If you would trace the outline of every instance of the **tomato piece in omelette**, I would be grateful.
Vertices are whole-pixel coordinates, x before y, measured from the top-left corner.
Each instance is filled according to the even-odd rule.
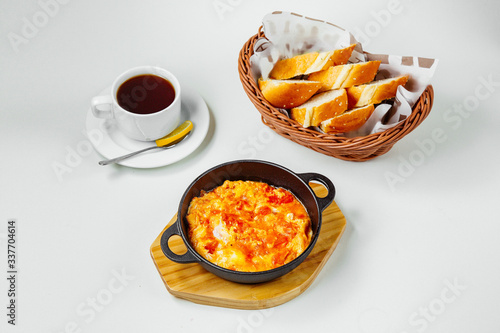
[[[293,260],[306,250],[311,241],[312,234],[311,223],[308,213],[302,204],[290,191],[261,182],[251,181],[227,181],[220,186],[209,192],[202,192],[200,196],[193,198],[190,204],[186,218],[189,226],[188,236],[191,243],[197,252],[209,261],[217,265],[231,270],[248,272],[263,271],[279,267]]]

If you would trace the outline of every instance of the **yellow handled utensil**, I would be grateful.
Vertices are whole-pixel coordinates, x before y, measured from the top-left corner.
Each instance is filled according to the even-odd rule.
[[[193,128],[193,123],[188,120],[184,122],[173,131],[164,137],[160,138],[155,141],[156,145],[157,146],[153,146],[112,159],[100,161],[98,165],[106,165],[118,162],[130,157],[146,151],[158,148],[167,149],[172,148],[183,140],[189,135]]]

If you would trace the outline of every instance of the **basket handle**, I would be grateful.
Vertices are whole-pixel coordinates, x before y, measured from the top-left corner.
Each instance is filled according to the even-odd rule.
[[[320,212],[321,212],[332,203],[336,193],[335,187],[331,180],[325,176],[321,174],[315,173],[303,173],[297,175],[309,186],[309,181],[315,180],[319,182],[327,188],[328,192],[325,197],[319,197],[315,194],[316,198],[318,202]]]
[[[177,220],[174,224],[164,231],[161,237],[160,244],[162,250],[166,257],[171,260],[178,263],[189,263],[198,262],[198,261],[188,248],[187,252],[181,255],[176,254],[169,248],[168,241],[174,234],[180,236],[178,224],[180,220]]]

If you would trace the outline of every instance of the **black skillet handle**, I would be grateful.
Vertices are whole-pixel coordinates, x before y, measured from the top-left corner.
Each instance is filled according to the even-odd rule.
[[[321,198],[315,195],[318,202],[319,208],[321,212],[332,203],[336,193],[335,187],[331,180],[325,176],[317,173],[304,173],[296,175],[309,185],[309,181],[317,181],[324,185],[328,191],[328,193],[325,197]]]
[[[178,219],[176,222],[163,232],[160,242],[161,249],[167,258],[175,262],[180,263],[187,263],[198,262],[195,256],[189,250],[185,253],[181,255],[176,254],[169,248],[168,241],[173,235],[180,235],[179,230],[179,226],[177,225],[181,222]]]

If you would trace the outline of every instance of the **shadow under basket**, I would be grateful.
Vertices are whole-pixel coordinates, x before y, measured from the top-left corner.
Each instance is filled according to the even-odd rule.
[[[262,122],[281,136],[320,153],[347,161],[366,161],[387,153],[395,143],[413,130],[427,117],[432,107],[434,94],[433,87],[429,84],[413,107],[411,115],[394,127],[381,132],[359,137],[350,138],[322,133],[318,131],[302,127],[302,125],[288,117],[270,104],[263,96],[251,73],[250,64],[250,58],[253,53],[254,45],[258,38],[265,37],[260,28],[258,33],[251,37],[244,45],[240,52],[238,62],[238,69],[243,88],[253,104],[261,114]]]

